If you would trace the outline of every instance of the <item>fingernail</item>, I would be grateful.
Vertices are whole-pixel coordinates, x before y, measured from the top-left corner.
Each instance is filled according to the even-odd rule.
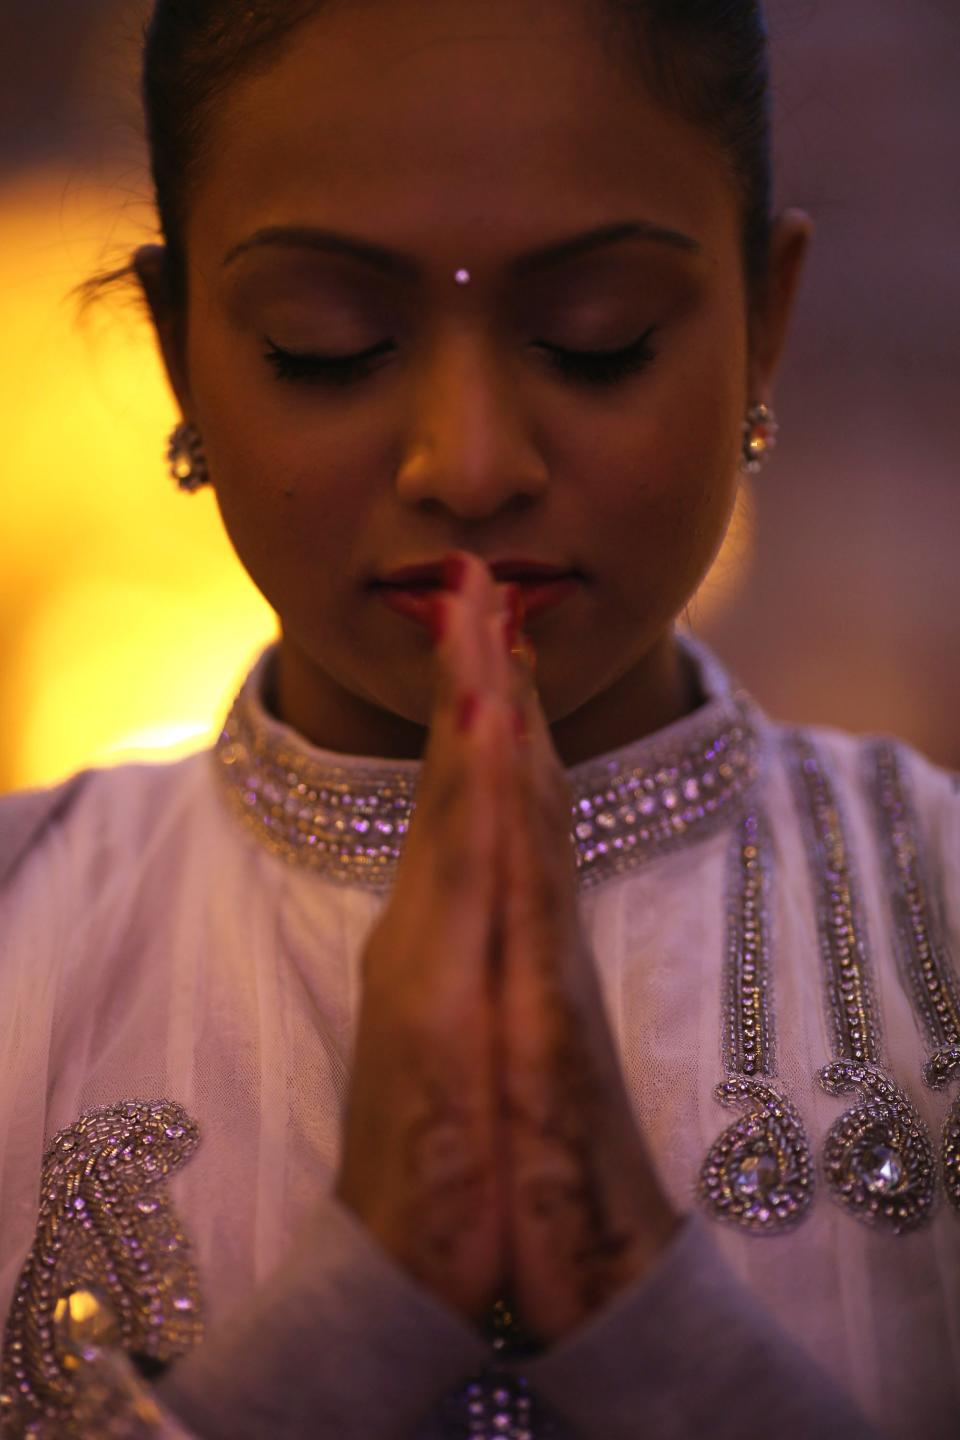
[[[526,610],[520,587],[514,583],[507,587],[506,598],[508,614],[504,622],[504,639],[507,652],[511,653],[518,645],[526,615]]]
[[[428,616],[428,624],[434,646],[438,646],[443,640],[447,630],[448,616],[446,602],[444,596],[431,596]]]
[[[461,555],[454,553],[450,553],[445,557],[444,564],[443,580],[444,588],[455,593],[461,590],[466,576],[467,568],[467,563]]]
[[[462,734],[468,733],[474,724],[479,707],[479,696],[473,692],[468,692],[460,699],[457,716],[457,729]]]
[[[513,713],[513,725],[514,735],[517,741],[521,743],[527,742],[530,738],[525,719],[522,709],[518,706],[514,706]]]

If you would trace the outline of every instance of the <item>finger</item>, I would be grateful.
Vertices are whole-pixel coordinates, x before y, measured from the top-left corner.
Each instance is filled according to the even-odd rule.
[[[434,660],[434,690],[431,723],[418,784],[415,811],[404,850],[418,854],[424,849],[437,854],[442,848],[444,870],[463,860],[463,874],[473,873],[482,860],[487,817],[493,806],[489,783],[490,761],[485,755],[490,739],[482,734],[484,701],[487,695],[483,637],[475,619],[475,602],[458,594],[437,595],[436,606],[439,619]],[[446,843],[448,827],[457,825],[470,826],[472,813],[476,844],[471,851],[469,834],[461,841]]]
[[[499,772],[503,749],[498,722],[485,695],[470,692],[439,718],[430,739],[428,760],[422,769],[415,809],[398,869],[395,892],[403,891],[405,912],[413,916],[412,931],[420,937],[417,943],[445,951],[441,964],[448,970],[443,987],[470,985],[476,965],[486,968],[491,946],[498,888],[499,819],[496,800],[503,787]],[[464,724],[465,711],[470,710],[470,724]]]
[[[501,585],[496,587],[496,609],[486,620],[487,641],[491,657],[492,677],[492,688],[512,710],[514,683],[512,672],[511,648],[515,642],[518,608],[522,603],[519,599],[519,588],[515,585]]]
[[[508,779],[509,796],[501,822],[501,883],[502,887],[501,992],[504,1021],[504,1095],[510,1115],[523,1126],[546,1124],[556,1138],[579,1125],[585,1116],[575,1112],[599,1083],[616,1085],[619,1073],[612,1036],[607,1025],[599,979],[581,927],[568,822],[559,827],[545,818],[531,768],[521,754]]]
[[[518,740],[526,756],[545,821],[559,841],[571,841],[568,847],[572,859],[572,842],[570,838],[573,799],[567,774],[555,747],[536,682],[536,660],[532,645],[521,632],[510,658],[510,694],[516,717],[515,727]]]
[[[485,664],[480,637],[469,608],[458,595],[440,594],[434,599],[434,653],[432,711],[430,733],[424,758],[428,768],[440,745],[453,738],[463,729],[461,712],[470,696],[485,688]]]
[[[536,683],[537,667],[536,651],[529,637],[525,632],[526,609],[521,588],[517,585],[509,585],[504,595],[507,611],[503,639],[508,661],[508,692],[517,712],[517,735],[522,740],[530,740],[529,728],[535,723],[541,740],[545,739],[548,728],[540,706]]]
[[[447,561],[446,589],[435,600],[435,632],[438,672],[437,682],[438,694],[449,694],[450,689],[504,693],[504,683],[502,645],[498,638],[506,608],[506,587],[496,585],[486,563],[468,552],[452,552]]]
[[[480,630],[485,667],[485,682],[491,692],[503,694],[503,649],[501,633],[506,613],[506,586],[498,584],[485,562],[474,559],[471,577],[475,576],[476,619]]]
[[[492,816],[502,787],[494,780],[501,752],[509,740],[509,726],[487,713],[497,690],[491,686],[494,658],[487,633],[491,615],[502,603],[484,562],[465,552],[455,552],[452,573],[458,589],[437,595],[434,710],[417,795],[416,812],[405,848],[418,854],[425,848],[436,856],[445,873],[456,870],[465,878],[492,862]],[[444,846],[443,837],[457,816],[474,827],[476,844],[465,848],[459,843]]]
[[[498,695],[505,701],[509,699],[510,687],[509,659],[504,644],[504,635],[510,610],[508,595],[517,588],[497,584],[485,563],[466,552],[453,552],[448,565],[448,576],[456,582],[457,588],[439,595],[435,603],[435,628],[437,647],[435,703],[450,705],[465,693]]]
[[[529,666],[516,658],[512,661],[515,703],[523,704],[529,737],[526,741],[514,740],[502,807],[502,850],[503,924],[509,958],[504,961],[529,1006],[534,989],[552,974],[550,985],[557,983],[582,948],[577,907],[576,860],[572,838],[572,799],[566,774],[556,754]]]
[[[512,1012],[509,1023],[510,1043],[517,1061],[531,1065],[570,1057],[574,1050],[591,1056],[604,1080],[621,1099],[622,1079],[599,976],[579,914],[576,863],[571,834],[571,811],[565,777],[559,790],[552,789],[552,803],[545,805],[535,766],[526,759],[536,742],[527,747],[515,746],[516,763],[509,777],[507,812],[501,823],[503,906],[503,982],[505,999]]]
[[[465,609],[468,626],[472,627],[473,655],[479,661],[474,683],[487,689],[495,687],[496,673],[496,653],[490,643],[489,622],[499,611],[500,603],[497,592],[498,588],[486,563],[478,557],[466,551],[455,551],[447,558],[447,585],[454,589],[457,603]]]

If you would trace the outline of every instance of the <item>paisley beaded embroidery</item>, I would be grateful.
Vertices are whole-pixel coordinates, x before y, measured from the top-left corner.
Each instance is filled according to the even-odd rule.
[[[84,1345],[78,1352],[76,1369],[73,1374],[74,1392],[69,1421],[60,1418],[32,1424],[24,1434],[34,1440],[90,1440],[176,1440],[193,1440],[193,1432],[185,1431],[173,1416],[159,1406],[149,1383],[138,1372],[131,1361],[118,1349]]]
[[[770,863],[768,830],[763,814],[751,808],[735,829],[731,840],[728,883],[727,950],[724,977],[723,1062],[730,1078],[716,1087],[716,1099],[726,1107],[747,1106],[746,1113],[723,1132],[710,1151],[700,1172],[699,1198],[713,1218],[737,1224],[756,1233],[771,1234],[796,1224],[806,1213],[813,1199],[814,1184],[810,1150],[798,1112],[769,1081],[775,1073],[769,909]]]
[[[70,1311],[97,1312],[97,1343],[114,1343],[147,1365],[163,1366],[192,1348],[202,1337],[201,1299],[189,1244],[178,1223],[164,1182],[190,1158],[200,1139],[196,1125],[175,1102],[127,1101],[88,1113],[55,1137],[43,1162],[40,1211],[35,1239],[18,1280],[4,1338],[0,1414],[11,1435],[35,1433],[29,1427],[46,1422],[59,1425],[56,1435],[71,1436],[69,1417],[74,1414],[76,1358],[69,1326]]]
[[[842,1115],[829,1132],[824,1151],[825,1176],[834,1195],[858,1219],[902,1234],[928,1221],[934,1197],[935,1170],[932,1145],[924,1122],[905,1094],[882,1073],[880,1031],[857,880],[837,796],[825,763],[808,735],[796,730],[784,739],[785,755],[805,838],[816,901],[820,950],[835,1061],[820,1072],[820,1083],[828,1094],[839,1095],[859,1089],[866,1103]]]
[[[929,879],[923,857],[915,811],[904,766],[894,745],[880,740],[867,747],[864,756],[864,780],[874,808],[886,882],[891,901],[899,967],[909,997],[927,1037],[931,1052],[923,1072],[926,1085],[939,1091],[960,1075],[960,984],[947,947],[939,894]],[[960,1099],[947,1114],[942,1141],[942,1159],[946,1192],[953,1206],[960,1209]]]
[[[866,1103],[845,1113],[830,1130],[824,1150],[824,1167],[829,1185],[857,1218],[889,1227],[895,1233],[907,1232],[927,1222],[933,1201],[935,1176],[933,1148],[926,1127],[904,1093],[875,1067],[844,1060],[824,1067],[819,1078],[827,1093],[839,1096],[858,1089]]]
[[[268,649],[252,671],[235,702],[213,751],[216,769],[232,809],[269,852],[321,872],[330,880],[378,892],[391,888],[415,808],[419,761],[355,761],[338,765],[332,756],[311,749],[295,732],[268,717],[261,698],[271,654]],[[579,884],[584,889],[687,843],[698,841],[729,821],[760,774],[760,748],[754,706],[744,693],[732,690],[722,670],[713,661],[714,700],[673,728],[675,735],[645,739],[605,760],[587,762],[567,772],[572,794],[571,831]]]

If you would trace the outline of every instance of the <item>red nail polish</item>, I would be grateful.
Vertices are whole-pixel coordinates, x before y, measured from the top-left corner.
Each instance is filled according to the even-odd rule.
[[[468,692],[461,699],[458,706],[457,721],[457,729],[462,734],[468,733],[473,727],[479,708],[479,696],[473,692]]]
[[[504,623],[504,638],[507,651],[512,652],[519,644],[522,630],[526,617],[526,610],[520,587],[514,583],[507,588],[506,599],[508,610],[508,615]]]
[[[448,618],[446,602],[444,596],[431,596],[428,618],[428,623],[434,646],[438,646],[446,635]]]
[[[447,555],[444,561],[443,583],[445,589],[456,593],[461,590],[466,576],[467,566],[466,562],[459,554],[452,553]]]

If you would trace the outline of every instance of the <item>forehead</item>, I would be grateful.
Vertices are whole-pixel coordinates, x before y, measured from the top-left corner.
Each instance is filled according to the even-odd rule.
[[[736,238],[736,201],[723,158],[708,136],[656,101],[637,74],[614,62],[598,28],[606,6],[579,0],[341,0],[300,26],[273,65],[237,81],[211,115],[205,158],[190,220],[191,242],[222,255],[251,231],[281,225],[338,225],[414,253],[432,254],[441,266],[498,264],[544,237],[631,215],[696,236],[704,243]]]

